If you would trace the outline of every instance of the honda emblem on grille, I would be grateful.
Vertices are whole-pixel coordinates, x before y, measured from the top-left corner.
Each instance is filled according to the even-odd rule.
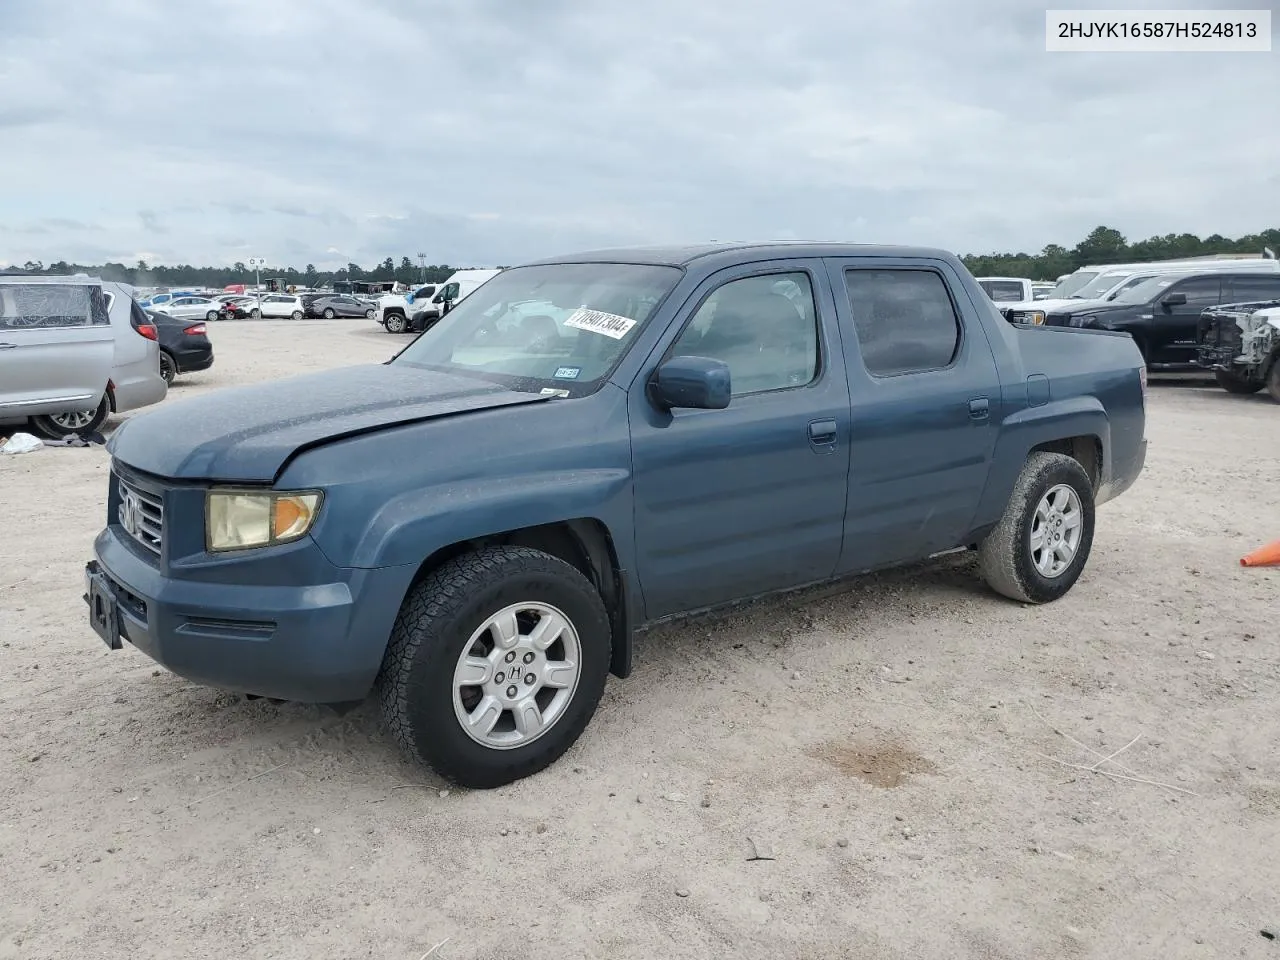
[[[119,509],[119,517],[122,527],[132,536],[139,537],[141,525],[141,505],[139,499],[131,492],[126,491],[123,495]]]

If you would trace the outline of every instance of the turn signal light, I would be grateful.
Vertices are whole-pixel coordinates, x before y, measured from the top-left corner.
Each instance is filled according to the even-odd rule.
[[[158,334],[156,326],[152,324],[138,324],[135,328],[140,335],[153,341],[158,340]]]

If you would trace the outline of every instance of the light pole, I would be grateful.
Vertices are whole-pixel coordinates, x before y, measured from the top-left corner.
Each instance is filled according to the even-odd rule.
[[[424,283],[426,282],[425,271],[425,261],[427,254],[423,252],[419,252],[417,255],[420,262],[421,275],[420,282]]]

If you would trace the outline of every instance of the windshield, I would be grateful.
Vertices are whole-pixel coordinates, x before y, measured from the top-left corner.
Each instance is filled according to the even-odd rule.
[[[510,268],[479,286],[392,362],[489,380],[518,391],[580,396],[594,392],[633,342],[656,306],[683,274],[677,267],[627,264],[583,263]]]
[[[1073,299],[1100,299],[1115,286],[1131,275],[1127,273],[1105,273],[1096,276],[1089,282],[1069,295]]]
[[[1179,274],[1149,277],[1125,290],[1115,299],[1119,302],[1129,302],[1140,303],[1149,301],[1156,298],[1166,289],[1180,279]]]
[[[1105,298],[1109,301],[1117,301],[1126,302],[1131,300],[1130,294],[1133,289],[1143,284],[1152,279],[1154,275],[1150,274],[1142,274],[1132,276]]]
[[[1050,293],[1049,298],[1054,299],[1064,299],[1069,298],[1078,290],[1092,280],[1098,275],[1098,271],[1077,271],[1060,282]]]

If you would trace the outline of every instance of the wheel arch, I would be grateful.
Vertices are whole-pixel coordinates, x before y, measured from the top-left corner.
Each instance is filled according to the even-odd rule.
[[[539,550],[566,562],[583,574],[599,592],[607,610],[611,626],[611,652],[610,673],[622,679],[631,673],[632,651],[632,619],[626,582],[611,532],[601,520],[593,517],[580,517],[483,534],[440,547],[423,559],[410,582],[406,595],[440,566],[457,557],[487,546],[522,546]]]
[[[975,539],[980,539],[1001,517],[1028,457],[1037,451],[1062,453],[1079,461],[1092,481],[1095,492],[1105,489],[1110,468],[1111,426],[1107,412],[1096,397],[1083,395],[1024,409],[1007,418],[1001,426],[986,484],[974,521]]]

